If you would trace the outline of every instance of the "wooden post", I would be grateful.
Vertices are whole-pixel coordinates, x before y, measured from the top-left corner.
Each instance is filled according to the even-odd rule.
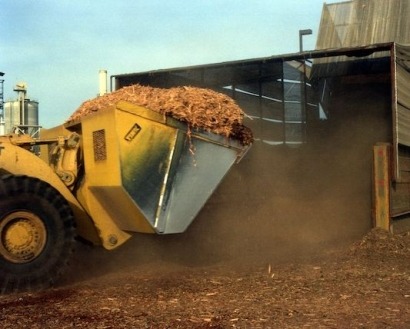
[[[390,149],[390,144],[378,144],[373,147],[373,184],[374,216],[374,226],[390,231],[390,219],[391,221],[390,212],[390,169],[389,167],[390,163],[389,159]]]

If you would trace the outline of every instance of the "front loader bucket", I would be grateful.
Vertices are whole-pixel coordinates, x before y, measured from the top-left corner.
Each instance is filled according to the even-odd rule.
[[[123,231],[152,232],[167,234],[183,232],[191,223],[234,163],[243,156],[249,146],[242,146],[238,141],[210,133],[190,131],[186,124],[141,107],[122,102],[112,109],[101,111],[95,116],[85,117],[82,123],[82,132],[84,140],[84,160],[88,190]]]
[[[172,233],[183,232],[193,220],[214,191],[237,158],[239,149],[233,148],[229,143],[219,144],[223,139],[213,135],[199,135],[193,134],[187,139],[185,132],[180,131],[173,150],[169,148],[170,166],[164,170],[158,185],[151,183],[152,173],[155,167],[137,168],[146,172],[139,188],[132,187],[133,181],[128,182],[124,178],[124,185],[156,231],[163,233]],[[151,195],[154,200],[146,200],[146,195]]]

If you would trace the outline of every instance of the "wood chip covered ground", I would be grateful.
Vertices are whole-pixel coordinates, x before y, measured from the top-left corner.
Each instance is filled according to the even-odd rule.
[[[57,288],[42,292],[0,296],[0,318],[1,328],[188,328],[403,328],[410,328],[410,234],[394,235],[375,229],[353,244],[335,249],[326,249],[304,260],[279,262],[229,263],[194,265],[174,262],[170,259],[162,260],[157,259],[141,262],[135,259],[119,268],[119,261],[126,256],[127,251],[104,257],[89,257],[83,261],[83,279],[74,279]]]
[[[114,105],[120,101],[125,101],[145,107],[151,110],[174,118],[187,123],[191,129],[201,129],[231,138],[238,139],[243,145],[249,145],[253,140],[252,133],[247,127],[243,125],[244,112],[231,98],[224,94],[207,89],[185,86],[166,89],[139,85],[138,84],[125,87],[113,92],[85,102],[69,117],[68,122],[75,121],[86,115],[97,112]]]

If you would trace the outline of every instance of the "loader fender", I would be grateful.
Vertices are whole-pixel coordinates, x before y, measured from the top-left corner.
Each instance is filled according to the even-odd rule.
[[[72,210],[75,218],[77,234],[83,238],[95,244],[101,244],[101,240],[90,217],[88,215],[84,209],[67,187],[47,164],[37,156],[31,152],[19,146],[17,146],[9,142],[6,137],[4,138],[0,138],[0,174],[22,175],[36,178],[49,184],[59,192],[68,203]]]

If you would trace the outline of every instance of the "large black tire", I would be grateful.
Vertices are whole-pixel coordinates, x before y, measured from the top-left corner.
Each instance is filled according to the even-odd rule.
[[[54,284],[64,271],[74,250],[75,240],[75,228],[72,210],[66,201],[57,190],[47,183],[35,178],[24,176],[8,176],[0,178],[0,289],[2,293],[17,292],[47,288]]]

